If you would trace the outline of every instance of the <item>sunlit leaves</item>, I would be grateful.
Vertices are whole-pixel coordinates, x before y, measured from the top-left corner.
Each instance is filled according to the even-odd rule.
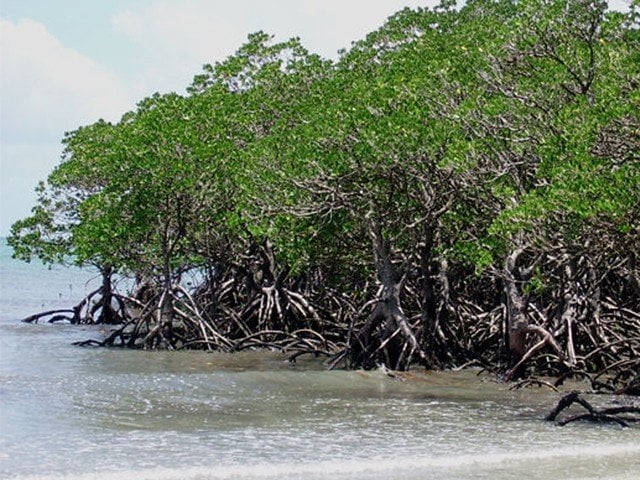
[[[372,260],[367,228],[377,221],[402,259],[414,256],[427,237],[439,238],[433,249],[483,268],[500,259],[514,234],[525,232],[541,245],[560,234],[572,238],[595,226],[627,232],[638,215],[638,134],[640,42],[632,15],[607,13],[603,2],[592,0],[475,1],[455,9],[449,1],[434,9],[402,10],[343,54],[336,65],[306,51],[297,38],[277,43],[265,32],[256,32],[227,60],[203,68],[184,96],[172,93],[145,98],[116,124],[99,121],[66,134],[62,161],[49,178],[31,217],[15,224],[12,239],[17,254],[26,259],[35,254],[52,262],[73,253],[80,262],[109,262],[125,270],[158,273],[159,265],[238,260],[248,240],[268,237],[286,262],[299,271],[320,266],[353,272],[353,264],[365,271]]]

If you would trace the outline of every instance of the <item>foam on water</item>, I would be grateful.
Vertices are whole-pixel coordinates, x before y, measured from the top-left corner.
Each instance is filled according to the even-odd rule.
[[[602,479],[609,478],[618,480],[635,479],[640,468],[640,444],[625,444],[608,447],[568,447],[550,450],[498,454],[420,457],[380,457],[363,459],[329,460],[319,462],[265,463],[250,465],[211,465],[207,466],[98,472],[75,475],[45,475],[22,477],[26,480],[122,480],[126,478],[141,480],[222,480],[242,478],[256,479],[319,478],[343,479],[350,478],[441,478],[444,470],[447,478],[481,478],[495,473],[506,466],[519,468],[518,478],[527,479],[560,477],[573,480],[598,478]],[[597,465],[603,466],[603,461],[626,457],[631,463],[620,470],[611,465],[605,465],[612,471],[610,475],[598,469]],[[572,469],[585,470],[577,476],[564,476],[573,473],[566,470],[568,464]],[[559,460],[566,462],[564,475],[560,469]]]

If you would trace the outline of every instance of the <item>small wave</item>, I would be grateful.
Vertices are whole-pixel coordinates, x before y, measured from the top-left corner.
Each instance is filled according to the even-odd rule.
[[[632,460],[623,459],[624,472],[629,472],[638,467],[640,460],[640,444],[625,444],[608,446],[567,447],[559,449],[523,452],[449,456],[417,457],[406,458],[402,457],[332,460],[318,462],[266,463],[247,465],[218,465],[178,468],[159,468],[140,470],[128,470],[64,475],[48,475],[19,477],[23,480],[121,480],[125,478],[134,478],[138,480],[204,480],[298,478],[329,478],[333,479],[348,478],[371,478],[371,474],[377,474],[384,478],[405,473],[409,475],[424,472],[449,472],[445,477],[458,478],[455,473],[486,468],[501,468],[508,467],[519,470],[528,469],[528,464],[547,461],[570,460],[579,461],[584,458],[588,458],[590,464],[605,457],[617,457],[632,456]],[[636,477],[614,474],[612,478],[619,479],[634,478]],[[583,478],[596,478],[590,475]]]

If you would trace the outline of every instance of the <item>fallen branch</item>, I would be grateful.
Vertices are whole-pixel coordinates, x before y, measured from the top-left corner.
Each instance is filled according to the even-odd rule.
[[[616,423],[623,427],[629,427],[631,423],[640,421],[640,407],[634,406],[626,406],[606,408],[598,410],[580,396],[579,392],[574,391],[561,398],[557,405],[545,418],[546,421],[555,421],[557,425],[563,426],[576,421],[583,420],[600,423]],[[557,416],[562,412],[575,403],[577,403],[587,410],[587,413],[578,414],[556,421]],[[628,416],[621,416],[622,413],[634,415]]]

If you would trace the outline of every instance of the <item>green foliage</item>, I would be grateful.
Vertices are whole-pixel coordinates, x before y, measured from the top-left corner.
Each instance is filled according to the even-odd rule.
[[[616,232],[631,232],[639,216],[639,36],[633,14],[608,13],[604,2],[588,0],[471,1],[456,10],[449,1],[434,9],[402,10],[343,54],[336,65],[306,51],[297,38],[276,44],[266,32],[253,33],[232,57],[214,65],[206,65],[188,89],[188,95],[157,94],[143,100],[115,124],[100,121],[65,135],[63,160],[39,189],[39,199],[31,217],[14,224],[10,241],[17,257],[28,260],[35,256],[49,262],[108,263],[123,271],[162,276],[195,263],[238,262],[249,242],[269,237],[282,259],[297,273],[321,266],[335,276],[368,275],[373,258],[368,231],[378,225],[399,260],[416,257],[429,245],[429,255],[444,254],[482,270],[503,260],[515,237],[524,234],[539,247],[563,237],[569,242],[596,226]]]

